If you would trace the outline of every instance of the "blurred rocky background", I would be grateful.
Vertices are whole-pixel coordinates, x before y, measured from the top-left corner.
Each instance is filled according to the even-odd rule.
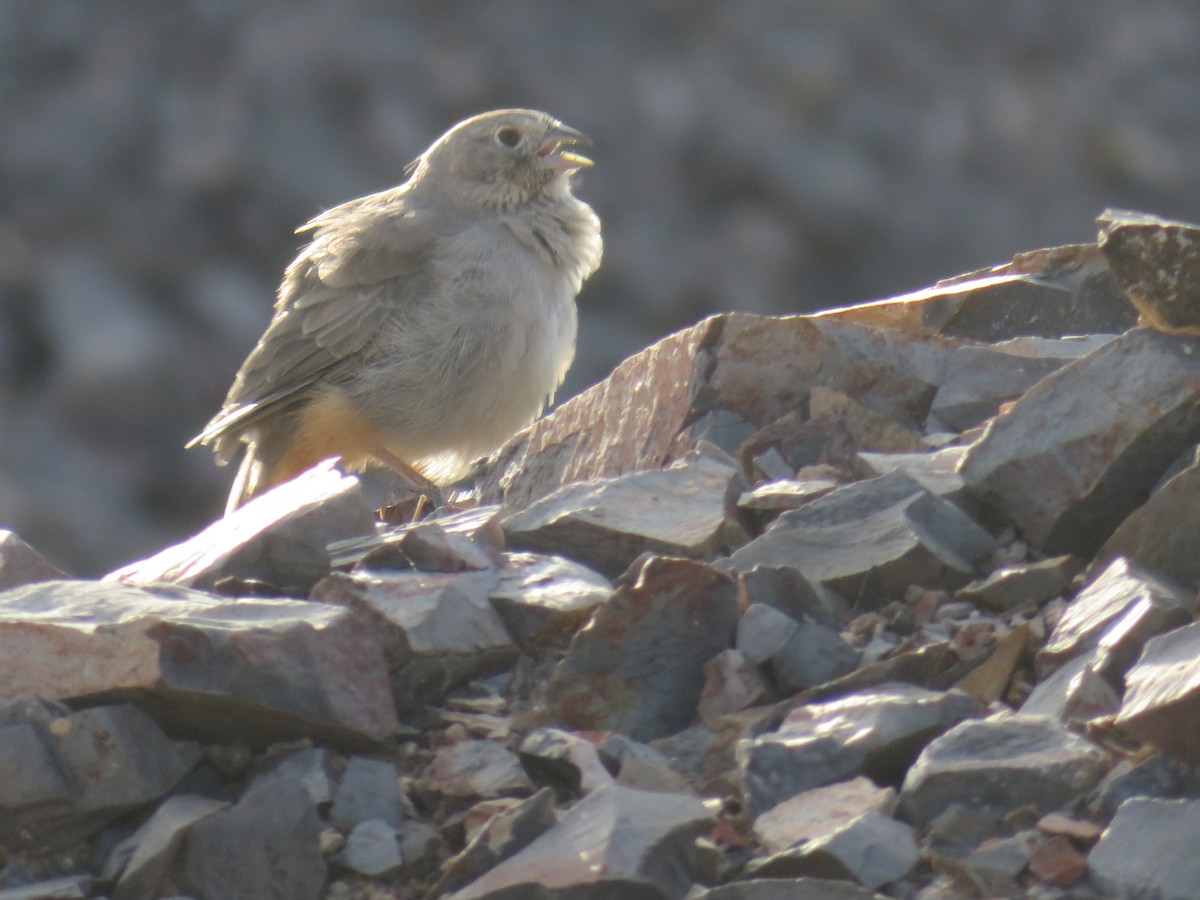
[[[91,4],[33,0],[0,4],[0,526],[12,528],[73,574],[96,574],[176,540],[218,515],[232,471],[214,469],[209,453],[181,449],[217,407],[237,366],[268,321],[274,286],[299,243],[291,230],[322,208],[402,181],[402,167],[447,127],[467,115],[500,105],[544,108],[594,137],[596,165],[580,186],[606,223],[606,263],[583,294],[580,355],[563,398],[602,378],[622,357],[711,311],[798,312],[888,296],[1009,258],[1015,251],[1094,238],[1094,217],[1105,206],[1128,206],[1195,221],[1200,205],[1199,7],[1171,2],[907,3],[664,0],[639,4],[525,2],[392,4],[359,0]]]

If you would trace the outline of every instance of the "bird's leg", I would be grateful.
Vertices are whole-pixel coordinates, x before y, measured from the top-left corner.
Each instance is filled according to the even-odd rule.
[[[406,482],[405,487],[410,489],[424,500],[436,506],[443,505],[443,498],[440,489],[431,481],[414,467],[386,449],[380,448],[373,453],[374,458],[394,471]]]

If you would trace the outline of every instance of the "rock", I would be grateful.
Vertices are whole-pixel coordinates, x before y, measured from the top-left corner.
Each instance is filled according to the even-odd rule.
[[[1014,671],[1026,652],[1031,632],[1028,623],[1022,623],[1000,638],[987,658],[955,683],[955,687],[985,704],[997,701],[1005,695]]]
[[[988,342],[1000,341],[1026,335],[1054,338],[1077,334],[1116,334],[1133,327],[1136,321],[1106,263],[1094,244],[1061,246],[1017,255],[1010,263],[938,282],[931,288],[880,301],[815,314],[817,318],[832,318],[900,329],[919,334],[942,334]]]
[[[57,581],[25,586],[0,594],[0,657],[22,660],[0,684],[0,702],[26,693],[81,701],[119,691],[133,697],[171,733],[215,742],[239,740],[254,744],[309,736],[341,746],[365,746],[394,733],[398,728],[383,655],[376,640],[345,610],[330,605],[283,599],[227,599],[169,585],[138,587],[110,582]],[[62,667],[62,658],[76,659],[77,665]]]
[[[210,590],[226,580],[269,585],[281,594],[303,596],[330,570],[331,558],[327,548],[332,542],[374,533],[374,517],[363,499],[358,479],[341,473],[329,461],[272,490],[221,519],[188,540],[111,573],[105,580],[141,585],[165,583]]]
[[[837,632],[821,622],[808,618],[798,621],[765,604],[751,604],[739,621],[737,629],[737,648],[752,662],[764,666],[779,690],[788,694],[829,681],[853,671],[860,656]]]
[[[19,705],[8,708],[0,733],[0,846],[44,850],[63,849],[95,832],[123,814],[163,796],[198,762],[201,753],[198,747],[170,741],[149,716],[131,705],[104,706],[72,712],[48,706]]]
[[[44,581],[64,579],[68,576],[46,560],[42,555],[11,531],[0,528],[0,591],[27,584]]]
[[[1063,595],[1070,586],[1080,563],[1072,556],[1060,556],[1032,563],[1002,566],[983,579],[960,588],[955,597],[968,600],[989,611],[1004,612],[1017,609],[1040,606],[1047,601]]]
[[[1108,766],[1108,756],[1096,746],[1070,732],[1057,723],[1043,717],[1001,713],[984,719],[962,722],[928,744],[905,776],[899,802],[905,818],[917,824],[929,822],[955,801],[1004,812],[1029,804],[1046,813],[1070,804],[1100,780]]]
[[[1159,753],[1134,765],[1120,761],[1098,787],[1090,805],[1098,817],[1105,821],[1111,820],[1122,803],[1133,798],[1180,799],[1200,799],[1200,769],[1186,765],[1168,753]]]
[[[730,645],[738,615],[736,586],[729,576],[704,563],[651,556],[637,569],[635,579],[618,587],[612,598],[596,610],[587,626],[578,632],[545,688],[544,705],[547,716],[575,729],[616,731],[642,741],[673,734],[692,722],[703,684],[703,664]]]
[[[387,761],[357,756],[350,759],[339,783],[329,815],[330,823],[344,829],[352,829],[366,821],[379,821],[394,830],[404,820],[404,804],[395,767]],[[377,836],[376,831],[368,833]]]
[[[964,484],[958,469],[968,449],[964,446],[949,446],[933,451],[902,453],[878,453],[863,451],[857,452],[857,459],[871,475],[884,475],[897,471],[905,473],[931,494],[948,500],[966,508],[966,499],[963,495]]]
[[[918,848],[911,827],[878,812],[866,812],[834,831],[790,850],[786,850],[764,859],[753,866],[753,874],[767,878],[781,878],[811,876],[852,880],[872,890],[903,878],[918,861]]]
[[[783,480],[764,482],[742,493],[737,502],[739,507],[746,510],[775,512],[798,508],[829,493],[838,486],[838,481],[831,479],[808,479],[790,478]]]
[[[703,722],[753,706],[767,694],[767,686],[755,665],[736,649],[723,650],[703,665],[704,684],[697,706],[697,715]]]
[[[1046,716],[1064,722],[1082,722],[1116,713],[1121,702],[1119,693],[1103,674],[1104,658],[1099,652],[1087,652],[1068,661],[1037,684],[1021,706],[1021,713]]]
[[[338,864],[368,877],[385,877],[398,871],[404,863],[395,826],[379,819],[368,819],[355,824],[348,837],[345,846],[337,858]]]
[[[110,880],[119,877],[113,891],[114,900],[138,900],[159,895],[167,887],[166,880],[176,860],[188,829],[197,822],[227,807],[228,803],[200,796],[184,794],[168,798],[138,830],[115,849],[105,870],[105,876]]]
[[[1200,466],[1193,463],[1155,489],[1146,502],[1125,518],[1099,550],[1092,565],[1092,571],[1098,571],[1116,558],[1122,558],[1154,574],[1178,583],[1193,592],[1200,590],[1200,553],[1196,552],[1195,536],[1200,525]]]
[[[1182,624],[1190,619],[1193,598],[1177,586],[1130,564],[1125,559],[1117,559],[1110,564],[1067,605],[1038,656],[1039,669],[1043,670],[1093,648],[1103,647],[1106,664],[1111,665],[1113,676],[1122,675],[1141,651],[1146,640],[1158,633]]]
[[[931,854],[931,863],[936,871],[947,874],[971,896],[992,897],[1013,897],[1021,895],[1018,879],[1033,857],[1035,837],[1026,831],[1007,837],[990,837],[963,853],[956,854],[943,851]]]
[[[439,747],[436,752],[429,775],[433,786],[442,793],[457,798],[492,797],[509,793],[530,791],[533,787],[525,773],[517,756],[497,742],[485,740],[467,740]]]
[[[1200,621],[1149,639],[1136,664],[1125,673],[1126,690],[1115,725],[1138,738],[1170,752],[1193,765],[1200,764]]]
[[[429,572],[456,572],[488,569],[496,563],[504,546],[503,534],[499,524],[499,507],[483,506],[447,514],[438,514],[417,522],[409,522],[365,535],[335,542],[330,548],[333,564],[338,567],[381,568],[416,568]]]
[[[1095,552],[1129,513],[1142,503],[1170,463],[1200,438],[1200,405],[1194,401],[1195,385],[1200,375],[1200,358],[1186,339],[1137,329],[1107,343],[1085,357],[1047,377],[1024,394],[1007,413],[992,420],[981,439],[972,446],[960,470],[971,492],[1018,528],[1034,549],[1047,554],[1072,553],[1086,557]]]
[[[847,882],[805,877],[781,879],[758,879],[733,883],[687,895],[687,900],[880,900],[883,896],[860,886]]]
[[[1111,895],[1125,897],[1150,896],[1164,900],[1189,900],[1195,896],[1196,885],[1200,883],[1200,855],[1196,854],[1193,838],[1200,826],[1200,800],[1169,800],[1134,798],[1122,804],[1098,843],[1088,855],[1088,868],[1092,881],[1103,891]]]
[[[607,769],[615,775],[617,784],[639,790],[681,794],[690,792],[691,788],[681,775],[674,771],[665,755],[646,745],[632,740],[620,734],[611,734],[595,747]]]
[[[432,896],[442,896],[472,881],[497,864],[519,852],[556,824],[554,792],[546,787],[508,811],[496,814],[461,852],[446,862],[440,878],[431,890]]]
[[[849,780],[807,790],[776,805],[756,818],[753,824],[755,835],[766,851],[777,852],[832,833],[863,814],[874,812],[889,815],[894,805],[896,792],[893,788],[876,786],[870,779],[859,776]]]
[[[530,896],[567,897],[589,891],[595,896],[681,897],[690,888],[697,853],[695,839],[715,823],[699,799],[644,792],[613,785],[593,791],[568,811],[556,825],[520,852],[505,860],[453,896],[458,900],[477,898]]]
[[[1141,323],[1167,333],[1200,334],[1200,304],[1196,301],[1200,293],[1200,226],[1141,213],[1107,208],[1096,220],[1100,229],[1098,244],[1125,295],[1140,314]]]
[[[246,792],[236,804],[201,819],[188,828],[176,884],[180,890],[201,900],[225,900],[232,897],[286,897],[300,900],[321,898],[327,870],[318,846],[322,825],[308,794],[299,782],[279,778]]]
[[[739,742],[736,750],[748,815],[755,817],[796,794],[861,773],[883,782],[899,778],[927,741],[947,728],[980,710],[978,702],[959,692],[939,693],[897,683],[830,702],[800,706],[791,711],[776,731]]]
[[[372,570],[349,575],[337,572],[314,587],[312,599],[347,607],[368,624],[382,642],[392,676],[392,689],[403,710],[438,702],[449,691],[475,677],[492,675],[510,668],[518,653],[498,613],[487,598],[497,581],[496,572],[431,573]]]
[[[954,588],[970,580],[976,563],[991,553],[996,545],[990,535],[952,504],[935,497],[906,475],[899,472],[848,485],[800,509],[782,514],[764,534],[732,554],[728,563],[737,571],[747,571],[757,565],[792,566],[808,578],[869,609],[901,594],[909,585]]]
[[[1038,843],[1029,861],[1029,870],[1041,883],[1058,886],[1069,887],[1077,883],[1087,871],[1087,859],[1066,837],[1054,835]]]
[[[614,588],[609,580],[588,568],[563,557],[524,553],[506,553],[501,560],[498,583],[490,590],[489,598],[514,640],[523,652],[536,657],[548,645],[580,624],[599,606],[611,597]]]
[[[729,550],[744,540],[740,527],[730,517],[731,497],[737,495],[740,476],[735,466],[701,455],[657,471],[640,472],[568,485],[503,519],[504,532],[512,548],[562,554],[615,579],[640,555],[647,552],[692,558],[709,556]]]
[[[560,795],[573,796],[581,792],[586,794],[604,785],[613,783],[613,778],[603,764],[594,744],[572,733],[552,728],[537,728],[530,732],[520,744],[517,755],[533,782],[552,786]]]
[[[94,880],[90,875],[69,875],[41,882],[8,889],[0,889],[0,900],[81,900],[93,896],[92,891]]]
[[[256,786],[264,781],[276,778],[294,778],[302,784],[314,803],[319,806],[330,803],[334,796],[333,782],[330,776],[330,752],[323,748],[310,747],[293,750],[280,758],[271,761],[251,779],[249,787]]]

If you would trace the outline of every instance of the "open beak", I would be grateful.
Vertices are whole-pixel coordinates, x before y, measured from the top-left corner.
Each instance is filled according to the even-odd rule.
[[[573,172],[593,165],[593,161],[566,148],[574,147],[580,145],[589,146],[593,143],[585,134],[560,123],[556,123],[548,132],[534,152],[545,166],[560,174]]]

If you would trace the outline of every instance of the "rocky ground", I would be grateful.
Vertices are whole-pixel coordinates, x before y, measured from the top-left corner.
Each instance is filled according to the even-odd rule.
[[[358,480],[325,464],[177,545],[98,580],[71,580],[12,532],[0,542],[0,898],[598,898],[764,900],[791,898],[1195,898],[1200,871],[1193,838],[1200,823],[1200,462],[1200,228],[1124,212],[1102,215],[1099,243],[1042,250],[902,298],[803,316],[718,315],[662,340],[513,440],[437,506],[400,492],[377,515]]]

